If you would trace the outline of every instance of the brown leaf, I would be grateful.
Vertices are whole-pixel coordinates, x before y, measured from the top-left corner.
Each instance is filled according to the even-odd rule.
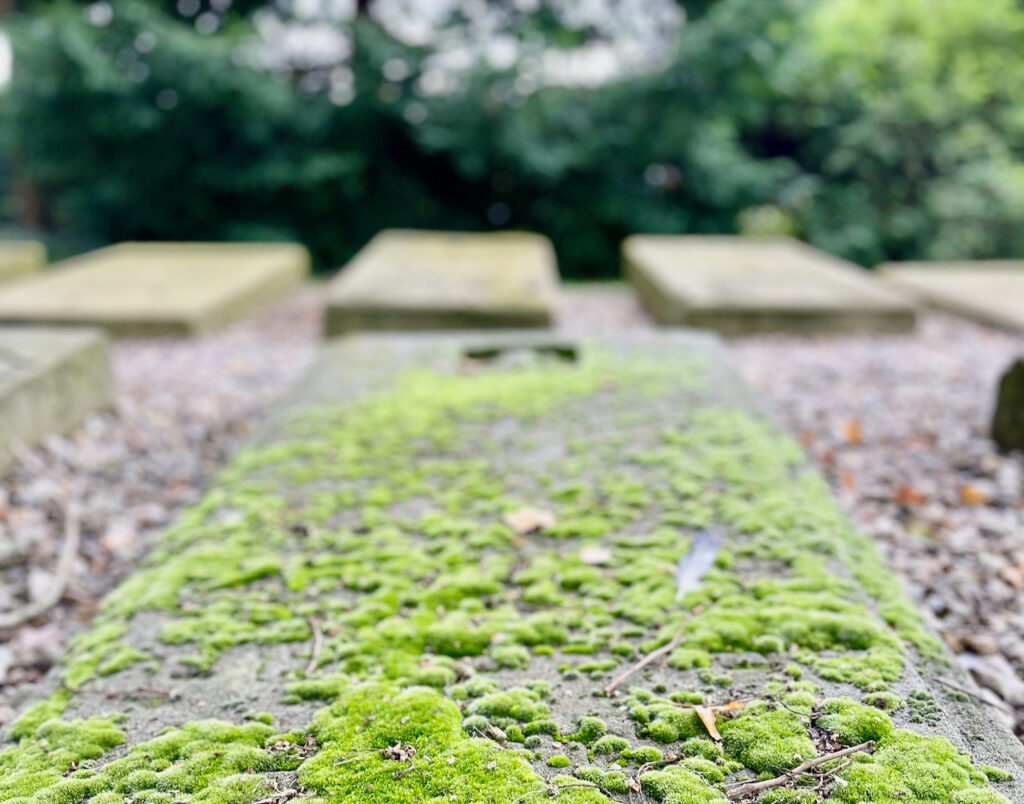
[[[983,490],[973,484],[967,483],[962,486],[960,490],[960,497],[963,504],[968,505],[986,505],[989,501],[989,495]]]
[[[1000,569],[998,575],[1003,580],[1015,589],[1021,589],[1024,585],[1024,568],[1014,565],[1008,564]]]
[[[536,531],[542,531],[555,525],[555,516],[550,512],[534,508],[526,507],[506,514],[503,521],[518,535],[523,535]]]
[[[842,438],[847,444],[854,445],[859,445],[863,443],[863,435],[859,419],[851,418],[844,421],[841,427],[840,432]]]
[[[713,707],[714,712],[729,712],[745,708],[745,703],[733,700],[722,706]]]
[[[904,485],[896,489],[893,495],[893,501],[901,505],[920,505],[928,501],[928,495],[920,490],[912,486]]]
[[[713,708],[698,705],[694,707],[695,711],[711,737],[716,741],[721,741],[722,737],[718,730],[715,720],[715,713]]]

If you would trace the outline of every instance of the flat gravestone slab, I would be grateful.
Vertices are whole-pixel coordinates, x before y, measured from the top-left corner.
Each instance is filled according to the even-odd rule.
[[[377,235],[339,274],[329,285],[325,329],[328,336],[356,330],[408,330],[431,329],[549,327],[558,280],[554,251],[549,241],[540,235],[519,232],[463,233],[404,230],[387,230]]]
[[[890,285],[926,304],[987,325],[1024,333],[1024,261],[999,260],[943,263],[933,262],[882,263],[877,269]]]
[[[719,236],[684,236],[638,235],[627,238],[623,245],[623,269],[652,316],[661,324],[710,328],[729,335],[769,331],[792,332],[901,332],[914,328],[915,310],[908,300],[882,285],[858,267],[792,239]]]
[[[739,786],[760,775],[805,790],[773,801],[840,802],[1001,803],[1024,796],[1024,748],[985,705],[911,606],[869,540],[852,529],[796,443],[755,410],[716,339],[679,331],[650,338],[569,341],[539,334],[354,336],[330,343],[307,379],[256,442],[233,458],[205,499],[182,515],[138,571],[115,590],[49,681],[53,694],[23,712],[0,744],[0,800],[122,802],[328,802],[340,804],[505,804],[553,799],[574,804],[755,801],[759,793]],[[809,761],[820,775],[786,775]],[[820,763],[839,750],[849,762]]]
[[[212,330],[242,317],[261,304],[272,301],[299,283],[309,271],[309,255],[301,245],[274,243],[125,243],[91,252],[57,264],[40,277],[0,289],[0,323],[81,324],[97,325],[118,336],[191,335]]]
[[[114,387],[109,365],[107,343],[101,332],[97,330],[20,327],[0,327],[0,475],[8,470],[13,462],[12,447],[15,442],[30,445],[47,435],[65,433],[73,429],[90,413],[114,405]]]
[[[5,241],[0,243],[0,283],[29,276],[39,271],[47,262],[46,250],[42,243],[31,241]]]

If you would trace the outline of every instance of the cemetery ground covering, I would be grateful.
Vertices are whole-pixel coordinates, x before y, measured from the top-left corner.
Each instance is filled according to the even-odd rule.
[[[971,650],[980,669],[975,676],[984,682],[987,677],[1013,708],[1013,675],[1003,672],[1000,684],[992,680],[998,661],[1020,662],[1012,640],[1014,617],[1019,615],[998,583],[1013,589],[1013,571],[1005,569],[1019,563],[1010,543],[1020,513],[1019,484],[1013,477],[1020,468],[1017,458],[1004,459],[992,454],[980,434],[984,431],[987,393],[978,393],[977,388],[991,388],[994,381],[986,372],[998,373],[1007,354],[1020,346],[1019,340],[948,319],[928,317],[919,336],[879,340],[859,338],[803,341],[769,338],[748,339],[732,347],[753,383],[763,390],[772,407],[828,471],[841,498],[867,532],[880,538],[887,560],[904,570],[911,592],[940,616],[954,614],[953,627],[945,627],[945,634],[954,647]],[[36,621],[19,630],[11,647],[31,651],[33,644],[40,652],[34,657],[10,654],[7,681],[16,681],[42,671],[60,651],[63,640],[93,607],[96,599],[146,546],[150,546],[157,531],[183,503],[193,501],[215,465],[233,448],[270,399],[282,390],[310,358],[315,347],[316,317],[310,298],[299,298],[271,311],[259,323],[243,324],[220,336],[188,343],[123,344],[115,347],[118,370],[135,381],[121,384],[154,406],[142,416],[164,417],[162,433],[174,431],[178,420],[190,425],[180,429],[188,437],[177,445],[177,458],[187,466],[173,496],[167,489],[153,496],[165,507],[161,515],[124,524],[119,538],[93,524],[84,527],[85,555],[96,559],[73,580],[63,603],[48,622]],[[33,570],[37,575],[53,564],[45,554],[47,541],[54,552],[61,528],[61,511],[69,494],[81,495],[84,525],[91,515],[104,524],[111,519],[111,508],[121,511],[121,502],[110,500],[110,489],[133,488],[144,493],[153,490],[140,482],[123,485],[117,473],[74,471],[76,453],[85,448],[127,437],[127,423],[99,418],[74,439],[52,441],[44,448],[26,456],[7,488],[3,524],[13,533],[33,535],[41,543],[31,555],[9,561],[5,586],[16,596],[29,584]],[[538,716],[524,720],[515,715],[505,730],[517,723],[523,732],[533,721],[541,723],[530,736],[523,733],[523,749],[541,753],[530,758],[542,773],[551,778],[553,768],[591,766],[589,760],[596,757],[599,771],[585,771],[583,776],[607,790],[624,784],[644,774],[649,795],[667,800],[693,782],[693,773],[708,779],[736,767],[728,763],[742,762],[750,770],[768,770],[742,752],[742,739],[727,744],[730,758],[724,758],[712,748],[705,750],[707,764],[671,772],[653,767],[641,769],[643,757],[654,757],[650,751],[639,755],[629,772],[601,770],[606,758],[621,756],[622,745],[599,734],[598,723],[585,719],[576,723],[561,723],[555,735],[542,714],[554,703],[545,699],[544,683],[528,687],[514,703]],[[441,732],[450,727],[452,718],[482,716],[484,723],[470,723],[482,729],[504,727],[496,721],[508,721],[501,694],[478,682],[479,688],[466,689],[460,704],[464,709],[475,706],[480,712],[456,712],[425,691],[420,698],[379,687],[365,694],[378,696],[373,701],[361,700],[338,679],[330,676],[317,685],[293,688],[293,698],[315,700],[320,694],[338,692],[351,711],[393,702],[396,720],[429,711]],[[561,324],[563,331],[645,329],[649,327],[630,298],[613,287],[571,291],[563,305]],[[278,731],[308,726],[303,717],[318,725],[325,742],[344,742],[346,730],[357,726],[337,717],[339,712],[315,714],[322,705],[305,700],[292,708],[292,721],[259,725],[267,717],[252,710],[253,722],[243,730],[205,739],[222,739],[233,747],[257,748]],[[852,738],[866,733],[859,730],[864,715],[873,736],[889,739],[888,714],[852,708],[849,704],[833,701],[814,714],[835,725],[830,732]],[[500,669],[494,678],[504,681],[521,677],[543,682],[547,673],[552,680],[564,678],[543,655],[533,655],[529,674],[519,673],[523,645],[507,644],[504,658],[489,657]],[[646,727],[648,735],[672,736],[657,723],[663,720],[678,731],[676,719],[665,714],[667,704],[656,691],[647,691],[654,699],[644,700],[645,693],[624,689],[633,726],[644,709],[654,713]],[[90,733],[79,735],[90,752],[101,746],[112,748],[127,735],[130,742],[137,742],[143,730],[132,734],[132,724],[92,722]],[[148,454],[144,444],[115,457],[127,478],[135,468],[141,476],[161,476],[163,467],[146,465],[164,451],[156,447]],[[857,686],[858,678],[862,683],[858,695],[873,685],[885,686],[885,674],[891,674],[891,653],[876,665],[862,667],[846,680]],[[280,757],[271,757],[282,784],[293,782],[292,770],[311,753],[300,745],[282,748]],[[146,663],[141,656],[120,650],[104,658],[106,671],[139,674]],[[899,724],[909,718],[925,722],[929,719],[929,704],[910,695],[911,690],[902,690],[905,705],[891,714]],[[730,674],[697,667],[687,671],[697,681],[702,673],[708,677],[702,681],[726,699],[741,692],[742,683],[731,689],[724,677]],[[202,643],[196,661],[215,663],[219,650],[222,623],[209,623],[211,638]],[[977,780],[977,798],[963,800],[987,800],[988,791],[981,777],[949,756],[931,756],[939,764],[952,761],[958,775]],[[273,617],[260,624],[286,639],[296,636],[299,647],[307,647],[313,630],[306,620],[296,623],[291,637],[276,629]],[[787,703],[799,711],[810,690],[792,676],[779,683],[787,696],[798,696]],[[788,709],[751,709],[726,722],[756,724],[759,717],[786,718]],[[72,663],[65,672],[79,671],[78,684],[95,675],[100,665],[75,663],[76,650],[82,656],[83,640],[71,649]],[[169,751],[179,750],[182,744],[212,750],[209,745],[197,746],[196,734],[185,731],[163,746]],[[456,664],[441,659],[429,671],[438,677],[420,679],[429,684],[458,671]],[[534,777],[517,775],[520,765],[503,766],[508,784],[533,784]],[[263,360],[246,368],[246,357],[276,346],[280,360]],[[83,703],[95,712],[121,708],[115,698]],[[564,800],[590,800],[593,790],[570,788],[559,796]],[[208,395],[196,396],[202,376],[220,378]],[[460,744],[437,745],[439,751],[451,749],[458,762],[464,753],[477,750]],[[5,691],[13,705],[29,694],[25,686]],[[888,744],[893,754],[916,749],[899,738]],[[895,382],[891,395],[868,382],[881,378]],[[582,678],[609,673],[607,668],[596,667],[577,670]],[[186,378],[196,384],[188,393],[165,381],[176,375],[183,390]],[[205,444],[198,460],[182,457],[198,443]],[[915,636],[920,648],[927,643],[911,622],[905,636]],[[946,597],[946,609],[938,608],[933,598],[937,586]],[[115,558],[117,545],[132,541],[131,550]],[[114,637],[94,643],[93,648],[107,648],[119,639]],[[119,767],[133,774],[130,752]],[[312,789],[316,786],[315,766],[305,776]],[[1003,611],[1002,629],[993,625],[992,617]],[[690,737],[707,742],[699,726]],[[907,447],[930,433],[918,450]],[[284,654],[293,665],[297,655],[293,650]],[[364,761],[357,758],[353,771],[361,771]],[[764,736],[752,725],[754,742]],[[614,716],[605,712],[604,722],[615,724]],[[908,488],[907,477],[922,478]],[[239,583],[259,583],[261,575]],[[948,387],[952,380],[962,390],[955,392]],[[837,365],[849,372],[837,378]],[[877,703],[894,703],[894,699],[881,697]],[[252,755],[242,751],[236,758],[240,761]],[[276,329],[267,330],[268,321],[280,324]],[[690,656],[694,664],[703,664],[703,658]],[[657,747],[646,745],[627,749],[631,751]],[[188,680],[172,681],[186,689]],[[793,716],[798,718],[812,715],[809,710]],[[179,629],[189,629],[187,615]],[[665,544],[652,546],[652,550],[668,549]],[[681,654],[675,665],[687,665]],[[22,724],[25,730],[33,725],[31,719]],[[35,517],[35,531],[27,527]],[[758,444],[759,435],[747,433]],[[1003,716],[993,706],[993,717]],[[383,730],[396,725],[382,722]],[[919,572],[922,560],[928,572]],[[742,677],[743,667],[732,673]],[[224,368],[234,365],[235,375]],[[278,702],[268,700],[267,710]],[[227,636],[229,645],[238,635]],[[158,744],[150,747],[154,751],[162,750]]]

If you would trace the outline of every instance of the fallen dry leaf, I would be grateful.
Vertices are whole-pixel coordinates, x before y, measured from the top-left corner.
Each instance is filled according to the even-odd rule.
[[[1006,565],[999,570],[999,577],[1015,589],[1021,589],[1024,585],[1024,568],[1014,565]]]
[[[848,444],[853,445],[859,445],[863,443],[863,435],[859,419],[851,418],[844,421],[840,429],[841,438]]]
[[[698,705],[694,707],[695,711],[711,737],[716,741],[721,741],[722,737],[717,728],[715,720],[715,712],[713,708]]]
[[[969,483],[963,485],[960,490],[960,497],[963,504],[970,505],[984,505],[988,503],[990,498],[987,493],[975,485]]]
[[[581,548],[579,552],[579,557],[582,562],[586,564],[595,566],[608,564],[613,556],[609,548],[599,545],[586,545]]]
[[[897,488],[893,495],[893,501],[901,505],[919,505],[924,503],[929,499],[927,494],[912,486],[905,485]]]
[[[556,520],[554,514],[544,510],[527,507],[506,514],[503,521],[518,535],[522,535],[536,531],[542,531],[553,526]]]

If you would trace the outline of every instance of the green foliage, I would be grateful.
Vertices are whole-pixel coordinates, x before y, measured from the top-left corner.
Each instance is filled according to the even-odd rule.
[[[44,222],[70,236],[105,240],[159,238],[302,239],[326,268],[340,264],[380,228],[394,226],[476,229],[511,227],[542,231],[554,240],[566,276],[612,275],[618,272],[618,241],[631,232],[770,232],[795,234],[868,266],[885,259],[1024,256],[1024,8],[1013,0],[949,3],[942,0],[686,0],[690,20],[665,68],[592,87],[522,86],[515,70],[477,66],[448,93],[424,95],[416,89],[425,53],[395,40],[367,16],[345,24],[353,42],[351,98],[309,89],[303,74],[273,74],[252,60],[251,3],[234,4],[216,34],[201,34],[168,3],[119,2],[109,25],[92,25],[78,3],[35,4],[13,29],[17,69],[5,104],[2,140],[15,150],[19,172],[41,200]],[[517,34],[544,37],[557,48],[579,47],[586,37],[555,22],[544,5],[534,16],[519,14]],[[407,66],[407,78],[386,80],[384,65],[397,59]],[[152,49],[135,47],[141,32],[154,37]]]

